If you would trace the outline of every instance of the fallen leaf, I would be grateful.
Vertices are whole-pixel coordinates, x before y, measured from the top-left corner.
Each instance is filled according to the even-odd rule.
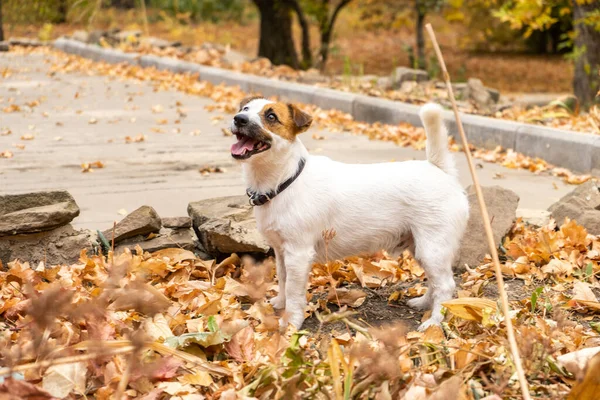
[[[42,384],[42,388],[55,397],[62,398],[67,397],[72,391],[80,395],[84,395],[86,390],[86,381],[87,369],[86,364],[82,362],[66,364],[52,366],[47,369],[43,375]]]
[[[568,400],[594,400],[598,399],[598,395],[600,392],[600,374],[598,373],[600,370],[600,353],[596,353],[587,363],[586,368],[585,366],[586,372],[582,381],[576,383],[569,394]]]
[[[456,298],[442,303],[442,305],[448,309],[448,311],[460,318],[473,321],[481,322],[484,316],[486,310],[494,312],[497,310],[497,305],[494,301],[484,298]]]
[[[354,308],[359,307],[363,304],[366,298],[367,294],[363,291],[358,289],[336,288],[332,288],[329,292],[327,300],[331,303],[342,305],[347,305]]]

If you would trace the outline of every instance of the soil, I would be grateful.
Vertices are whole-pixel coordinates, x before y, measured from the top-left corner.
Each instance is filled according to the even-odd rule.
[[[366,299],[362,305],[352,310],[358,313],[351,318],[358,321],[364,325],[376,327],[383,325],[403,321],[410,330],[416,330],[421,322],[424,312],[415,310],[409,307],[406,302],[409,298],[401,298],[397,301],[388,302],[389,296],[396,291],[400,291],[416,284],[418,282],[413,282],[407,283],[403,282],[392,286],[374,289],[363,288],[358,285],[352,285],[344,286],[350,289],[360,289],[367,293]],[[333,330],[344,332],[347,329],[345,323],[341,322],[324,324],[321,328],[321,333],[327,333]],[[303,328],[311,332],[315,332],[319,329],[320,322],[314,314],[305,320]],[[328,309],[332,312],[338,311],[339,307],[335,304],[331,303],[327,303]],[[317,301],[317,298],[313,298],[313,302]]]

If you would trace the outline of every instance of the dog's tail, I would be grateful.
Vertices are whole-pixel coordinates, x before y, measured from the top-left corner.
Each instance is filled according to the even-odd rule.
[[[426,152],[428,161],[450,175],[457,176],[457,172],[453,158],[448,149],[448,133],[442,118],[442,107],[434,103],[428,103],[423,106],[420,111],[420,117],[426,132],[427,137]]]

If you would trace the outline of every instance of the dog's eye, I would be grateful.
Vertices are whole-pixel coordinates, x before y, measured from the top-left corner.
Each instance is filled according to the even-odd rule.
[[[267,115],[267,119],[270,121],[276,121],[277,119],[276,115],[273,113],[271,113]]]
[[[243,108],[242,111],[248,111],[249,110],[249,106],[248,108],[247,106]]]

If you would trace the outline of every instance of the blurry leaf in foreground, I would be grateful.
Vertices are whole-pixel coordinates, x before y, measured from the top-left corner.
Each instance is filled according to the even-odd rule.
[[[11,377],[5,379],[3,383],[0,386],[0,399],[5,400],[32,399],[30,400],[51,400],[58,399],[49,393],[40,389],[31,383],[21,380],[17,380]]]
[[[54,396],[61,398],[65,398],[72,392],[84,395],[86,387],[86,380],[87,368],[85,363],[78,362],[80,363],[74,363],[51,366],[45,373],[43,377],[43,381],[42,385],[44,389]]]
[[[598,353],[587,363],[586,372],[584,378],[574,386],[568,396],[568,400],[593,400],[598,399],[598,395],[600,392],[600,353]]]

